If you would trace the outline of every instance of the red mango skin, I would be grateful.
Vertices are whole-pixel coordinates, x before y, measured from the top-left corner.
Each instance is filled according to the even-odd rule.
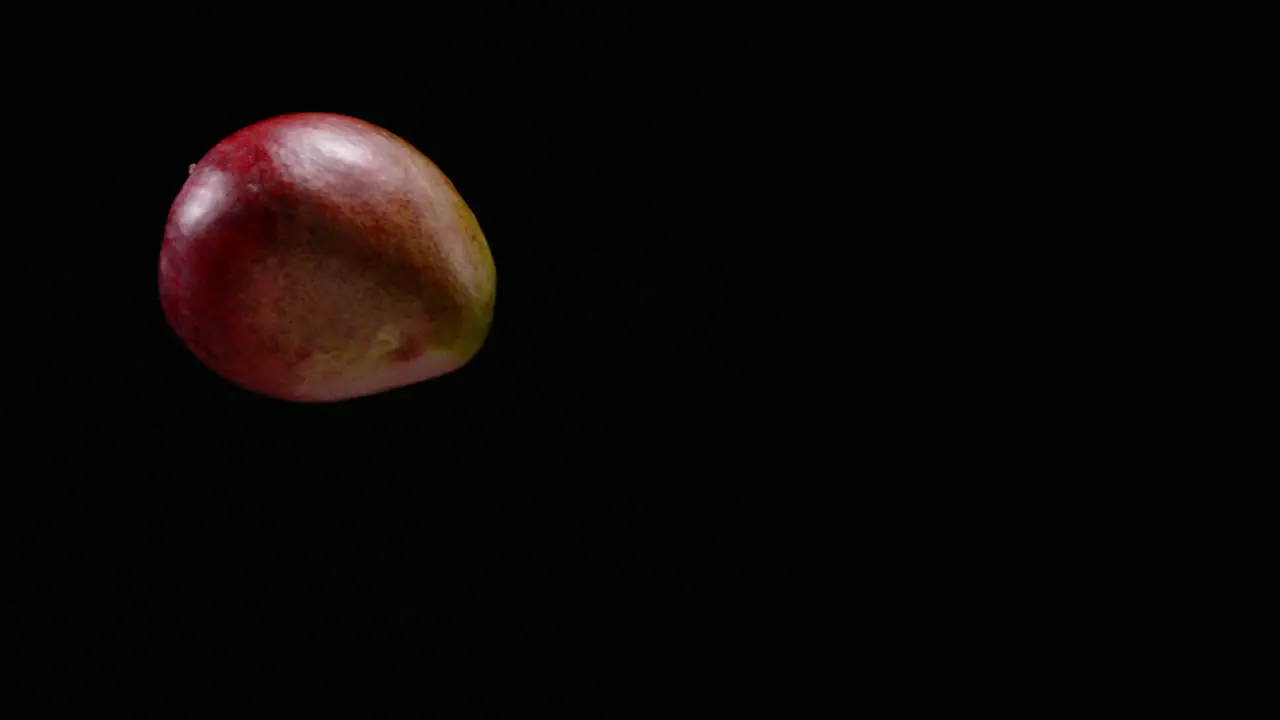
[[[475,217],[445,175],[421,153],[391,132],[354,118],[326,113],[303,113],[272,118],[243,129],[219,143],[194,166],[169,212],[159,264],[160,299],[167,321],[184,343],[207,367],[234,383],[262,395],[298,402],[332,402],[370,395],[443,375],[465,365],[481,348],[492,320],[497,284],[493,258]]]

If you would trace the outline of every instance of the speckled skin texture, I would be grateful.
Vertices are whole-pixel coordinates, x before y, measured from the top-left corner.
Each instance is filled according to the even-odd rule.
[[[339,115],[310,113],[278,117],[250,126],[221,142],[195,165],[170,211],[160,258],[160,295],[166,318],[179,337],[203,363],[235,384],[265,395],[298,402],[336,401],[377,393],[448,373],[467,363],[484,343],[493,315],[496,276],[492,256],[474,215],[442,172],[422,154],[395,135],[363,121]]]

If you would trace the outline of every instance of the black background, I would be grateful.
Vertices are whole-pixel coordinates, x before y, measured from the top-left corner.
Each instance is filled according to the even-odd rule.
[[[5,631],[28,649],[6,681],[29,701],[111,711],[141,702],[161,704],[170,716],[229,716],[276,696],[350,706],[379,717],[382,702],[419,716],[637,718],[763,712],[773,717],[1036,717],[1078,695],[1091,665],[1075,621],[1090,593],[1111,378],[1098,307],[1111,238],[1099,220],[1094,130],[1105,111],[1089,98],[1089,45],[1050,24],[902,14],[822,15],[691,4],[673,8],[320,7],[276,5],[273,16],[202,3],[191,9],[147,13],[100,9],[30,31],[50,40],[20,58],[16,185],[29,194],[22,259],[6,270],[18,298],[3,310],[12,337],[33,338],[14,360],[5,469],[17,561],[6,566]],[[330,405],[294,405],[252,396],[205,370],[164,324],[154,277],[165,216],[192,163],[225,136],[260,119],[301,110],[356,115],[405,137],[445,170],[482,222],[500,275],[495,326],[480,356],[452,376],[374,397]]]

